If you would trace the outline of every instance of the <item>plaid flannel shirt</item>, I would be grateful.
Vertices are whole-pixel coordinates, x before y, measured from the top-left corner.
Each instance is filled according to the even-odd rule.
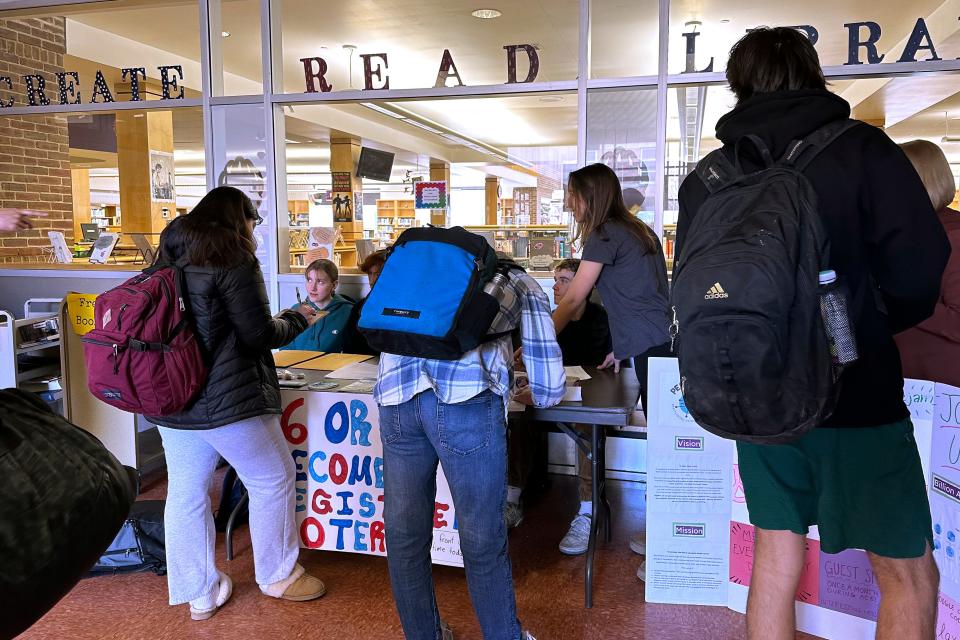
[[[374,389],[374,398],[380,406],[392,406],[404,403],[422,391],[433,389],[441,401],[448,404],[463,402],[489,389],[508,402],[513,381],[513,350],[510,335],[483,344],[454,361],[429,359],[383,353],[380,359],[378,380]],[[490,333],[508,332],[520,326],[524,362],[535,406],[541,408],[553,406],[562,400],[565,389],[565,373],[560,349],[557,342],[548,299],[539,285],[528,274],[512,269],[500,300],[500,310],[490,329]]]

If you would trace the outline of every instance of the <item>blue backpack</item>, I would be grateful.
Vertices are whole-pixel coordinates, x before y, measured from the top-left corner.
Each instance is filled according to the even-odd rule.
[[[405,230],[390,250],[380,275],[363,306],[358,325],[370,346],[380,352],[442,360],[456,360],[482,343],[507,334],[487,334],[500,308],[499,300],[482,290],[498,271],[503,271],[495,252],[483,237],[460,228],[422,227]]]

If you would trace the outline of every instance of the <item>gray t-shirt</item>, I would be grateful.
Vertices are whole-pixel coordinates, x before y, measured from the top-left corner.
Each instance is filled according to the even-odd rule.
[[[585,245],[581,259],[604,264],[596,285],[609,316],[615,358],[624,359],[640,355],[651,348],[669,342],[669,293],[664,255],[658,239],[656,252],[646,254],[639,240],[622,222],[609,221],[591,233]]]

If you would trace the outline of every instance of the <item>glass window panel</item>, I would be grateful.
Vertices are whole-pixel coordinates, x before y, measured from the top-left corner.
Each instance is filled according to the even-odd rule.
[[[659,3],[655,0],[591,0],[591,77],[598,78],[654,75],[658,74],[659,36],[658,21]]]
[[[671,3],[669,38],[669,71],[674,74],[692,70],[705,70],[713,57],[715,71],[723,71],[732,45],[750,29],[760,26],[813,26],[817,36],[816,47],[823,66],[842,65],[850,62],[849,51],[850,31],[845,24],[872,22],[876,24],[872,37],[869,26],[860,27],[859,40],[866,42],[875,36],[876,54],[885,56],[883,62],[897,62],[903,55],[909,38],[921,17],[939,57],[949,61],[960,55],[960,28],[955,11],[946,10],[939,0],[918,0],[906,4],[892,0],[839,2],[816,0],[812,3],[759,3],[742,0],[723,1],[676,0]],[[687,41],[692,38],[695,42],[695,57],[688,60]],[[917,61],[931,59],[931,51],[920,49],[916,56]],[[860,62],[869,62],[866,48],[858,48]],[[699,34],[695,38],[683,36],[695,32]]]
[[[119,233],[119,239],[107,263],[114,265],[144,265],[150,254],[143,246],[155,247],[160,233],[174,217],[187,213],[206,192],[204,164],[203,119],[199,107],[170,110],[134,110],[73,114],[0,116],[0,207],[28,208],[47,212],[47,217],[36,219],[35,229],[0,238],[0,259],[8,263],[33,263],[55,261],[50,232],[61,233],[76,266],[88,265],[92,240],[101,232]]]
[[[576,94],[530,96],[328,105],[295,105],[285,113],[287,218],[290,250],[288,263],[294,272],[321,254],[309,246],[310,227],[337,228],[339,236],[334,248],[336,262],[347,272],[357,266],[357,240],[369,240],[373,248],[391,244],[405,228],[431,223],[462,225],[488,235],[493,244],[535,270],[550,270],[554,261],[572,254],[569,244],[570,216],[563,208],[563,183],[576,163]],[[449,210],[439,211],[415,207],[414,183],[420,181],[447,181]],[[390,171],[376,179],[368,168],[359,170],[360,153],[368,149],[394,154],[384,169]],[[355,217],[360,202],[361,219]]]
[[[620,179],[626,206],[651,227],[655,226],[656,191],[655,187],[658,168],[656,161],[656,144],[657,110],[656,89],[639,89],[619,90],[595,90],[588,93],[586,163],[603,163],[612,168]]]
[[[143,67],[146,77],[138,76],[138,92],[142,100],[158,99],[164,96],[160,67],[171,67],[167,72],[168,81],[176,80],[176,86],[168,85],[167,94],[175,99],[183,91],[184,97],[198,97],[202,89],[198,2],[194,0],[120,0],[114,1],[13,12],[0,12],[0,76],[11,76],[12,94],[1,80],[0,99],[7,103],[12,97],[15,106],[29,106],[28,86],[22,75],[40,74],[44,84],[44,96],[39,93],[39,80],[32,79],[36,104],[74,103],[78,95],[81,104],[93,103],[95,82],[99,70],[105,83],[96,97],[98,102],[107,102],[106,93],[115,101],[131,100],[130,74],[124,80],[121,69]],[[76,76],[64,76],[65,95],[61,98],[57,73],[74,72]]]
[[[508,82],[508,53],[503,47],[513,45],[527,45],[538,60],[537,81],[573,80],[577,77],[579,0],[558,0],[547,3],[514,2],[497,5],[497,17],[486,19],[472,16],[478,5],[460,0],[449,2],[418,1],[401,3],[380,0],[358,3],[321,3],[310,0],[280,0],[280,12],[282,45],[276,54],[282,59],[282,83],[278,82],[277,91],[302,94],[306,88],[303,58],[321,57],[329,67],[325,78],[335,91],[365,88],[364,54],[387,54],[388,70],[381,78],[371,78],[371,87],[380,88],[388,75],[390,89],[434,87],[445,49],[449,51],[463,84],[470,86],[500,84]],[[521,49],[516,51],[516,80],[524,81],[530,71],[530,53]],[[371,71],[380,69],[383,61],[371,58]],[[456,76],[450,75],[448,86],[456,85]]]
[[[261,22],[260,0],[210,0],[211,72],[214,86],[213,95],[253,95],[263,93],[262,74]]]

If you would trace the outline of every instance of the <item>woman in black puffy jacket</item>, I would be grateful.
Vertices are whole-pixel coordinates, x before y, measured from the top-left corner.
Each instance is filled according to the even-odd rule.
[[[287,343],[307,327],[310,310],[286,310],[272,318],[263,276],[255,255],[254,227],[262,220],[248,197],[236,188],[219,186],[206,195],[189,214],[172,222],[161,236],[159,260],[171,263],[187,256],[186,281],[194,326],[205,353],[209,372],[205,387],[194,402],[179,415],[150,418],[160,426],[166,457],[169,481],[165,517],[169,599],[171,606],[189,602],[193,620],[207,620],[227,601],[233,588],[230,578],[216,569],[214,553],[215,530],[208,490],[220,455],[235,468],[249,493],[250,526],[257,582],[265,595],[299,602],[323,596],[326,589],[320,580],[305,573],[297,562],[299,550],[295,517],[295,468],[279,424],[280,396],[271,350]]]

